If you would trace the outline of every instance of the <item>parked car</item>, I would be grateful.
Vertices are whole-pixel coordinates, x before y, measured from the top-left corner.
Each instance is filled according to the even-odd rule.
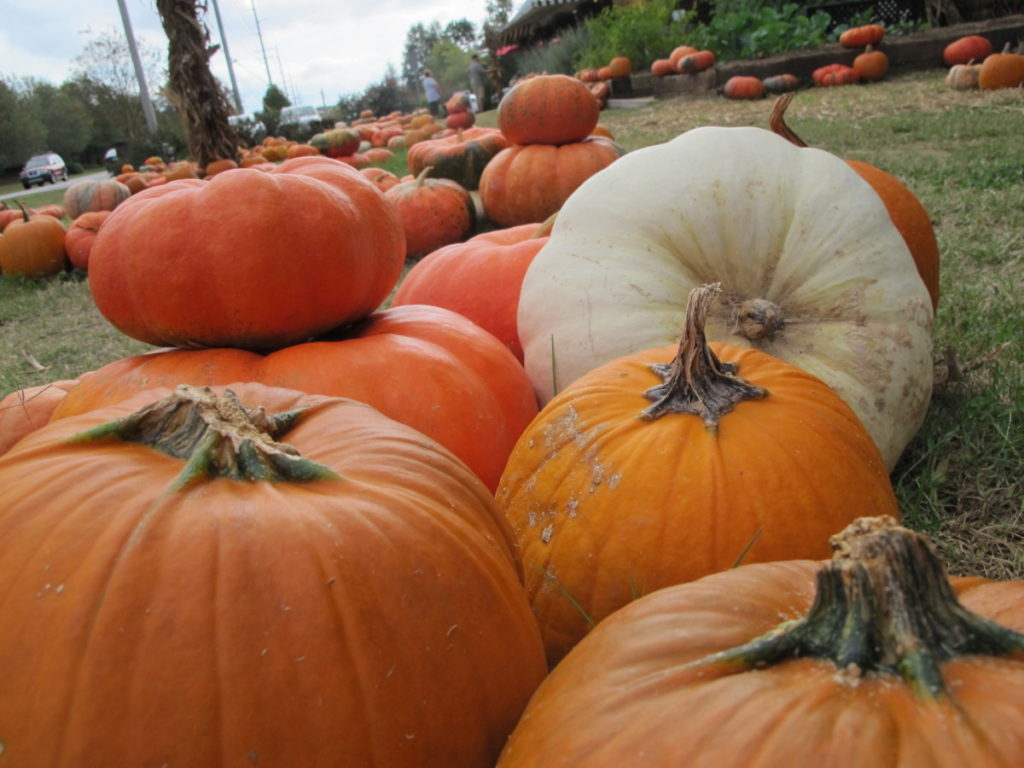
[[[279,127],[283,128],[291,125],[318,130],[322,128],[323,122],[321,115],[315,106],[288,106],[281,109],[279,120]]]
[[[261,142],[267,136],[267,127],[254,114],[248,113],[243,114],[228,116],[228,122],[235,131],[239,138],[251,145]]]
[[[20,180],[24,188],[28,189],[35,184],[42,186],[46,183],[54,183],[68,180],[68,173],[66,165],[62,158],[54,152],[31,156],[20,173]]]

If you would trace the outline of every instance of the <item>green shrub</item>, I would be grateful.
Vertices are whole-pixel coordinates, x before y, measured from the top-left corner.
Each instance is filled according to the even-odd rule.
[[[635,71],[648,67],[655,59],[667,57],[675,47],[685,43],[686,16],[676,17],[674,0],[639,0],[631,4],[606,8],[599,15],[584,24],[590,38],[574,60],[574,68],[595,68],[606,65],[616,56],[629,57]]]
[[[576,70],[575,62],[589,45],[591,36],[587,27],[582,24],[562,31],[559,37],[543,45],[520,50],[512,55],[512,71],[518,75],[525,75],[530,73],[573,74]]]
[[[796,3],[788,3],[781,8],[748,6],[744,8],[742,3],[734,2],[729,5],[736,10],[717,13],[709,24],[705,25],[694,22],[692,13],[686,17],[690,24],[686,36],[686,44],[713,51],[719,60],[762,58],[791,51],[816,47],[834,38],[828,32],[832,17],[820,10],[809,17]]]

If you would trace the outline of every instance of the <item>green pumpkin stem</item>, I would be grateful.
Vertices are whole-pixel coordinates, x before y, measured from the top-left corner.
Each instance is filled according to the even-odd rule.
[[[670,363],[652,365],[651,369],[662,379],[663,383],[648,390],[643,395],[654,402],[640,414],[640,418],[651,420],[670,414],[691,414],[699,416],[710,430],[716,430],[720,419],[741,401],[761,398],[769,394],[764,389],[750,384],[736,374],[736,365],[722,362],[708,346],[704,332],[708,309],[722,290],[719,283],[697,287],[690,294],[686,311],[686,322],[677,357]]]
[[[181,385],[168,397],[145,406],[129,416],[105,423],[70,438],[71,442],[92,442],[100,440],[118,440],[142,444],[186,462],[171,490],[179,489],[206,477],[219,477],[248,482],[305,482],[339,477],[332,469],[301,456],[294,447],[276,440],[291,428],[306,411],[299,409],[268,415],[262,407],[254,409],[245,407],[233,392],[226,390],[219,398],[211,389]]]
[[[870,673],[900,676],[920,699],[935,699],[946,693],[940,664],[964,656],[1002,656],[1024,653],[1024,635],[968,611],[959,603],[929,538],[902,527],[891,517],[859,518],[831,540],[834,556],[818,573],[815,601],[804,618],[786,623],[745,645],[695,661],[692,667],[713,663],[749,668],[761,667],[795,658],[830,659],[841,672],[852,680]]]

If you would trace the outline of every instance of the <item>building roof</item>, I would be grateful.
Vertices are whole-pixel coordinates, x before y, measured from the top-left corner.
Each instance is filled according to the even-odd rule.
[[[608,0],[525,0],[501,32],[501,42],[505,44],[517,44],[530,41],[540,32],[548,28],[563,28],[575,23],[578,18],[585,18],[593,15],[600,9],[609,4]]]

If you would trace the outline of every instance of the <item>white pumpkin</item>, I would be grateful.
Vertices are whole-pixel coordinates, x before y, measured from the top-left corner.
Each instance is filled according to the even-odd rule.
[[[799,148],[763,129],[706,127],[692,130],[667,143],[632,152],[584,183],[561,208],[548,243],[532,262],[524,280],[517,319],[527,370],[542,403],[577,377],[618,356],[679,341],[687,298],[693,287],[721,281],[723,294],[707,321],[707,339],[758,348],[820,377],[837,391],[864,422],[890,469],[925,417],[932,386],[931,333],[933,314],[929,295],[905,243],[875,191],[841,159],[819,149]]]

